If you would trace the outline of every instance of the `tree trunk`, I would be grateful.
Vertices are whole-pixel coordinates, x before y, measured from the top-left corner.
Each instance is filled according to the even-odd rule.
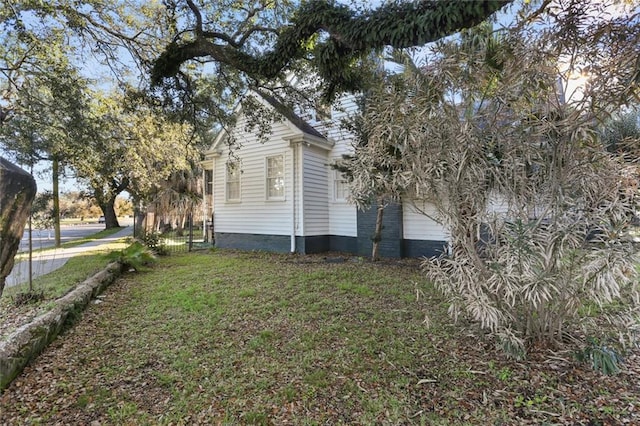
[[[376,222],[374,234],[372,240],[373,241],[372,248],[372,261],[378,261],[380,257],[379,256],[379,245],[382,238],[383,221],[384,211],[385,206],[381,199],[378,202],[377,209]]]
[[[116,197],[111,197],[103,203],[100,203],[100,206],[103,212],[105,219],[105,229],[110,229],[120,227],[115,210],[115,201]]]
[[[30,208],[36,194],[37,189],[35,181],[31,175],[0,156],[0,295],[2,295],[6,278],[13,268],[15,255],[18,250],[23,234],[25,224],[30,213]]]
[[[59,161],[55,156],[52,161],[52,169],[53,211],[53,217],[55,240],[55,247],[60,247],[61,245],[60,215],[59,183]]]

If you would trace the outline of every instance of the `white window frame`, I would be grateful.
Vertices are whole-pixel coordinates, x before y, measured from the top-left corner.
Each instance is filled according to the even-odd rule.
[[[278,154],[265,157],[265,161],[264,165],[265,169],[265,199],[269,201],[284,201],[286,193],[286,180],[285,173],[286,169],[285,164],[285,154]],[[269,183],[273,180],[278,179],[278,176],[270,176],[269,161],[276,159],[281,159],[282,175],[281,177],[282,181],[282,195],[271,195],[270,190],[271,188]]]
[[[346,203],[348,194],[349,194],[348,181],[340,171],[334,169],[333,174],[333,202]],[[339,188],[341,185],[343,188],[341,191]]]
[[[228,161],[225,165],[225,200],[228,202],[241,202],[241,170],[239,161]],[[230,194],[230,185],[236,183],[237,183],[237,198],[232,198]],[[236,168],[237,172],[237,179],[230,180],[230,167]]]
[[[212,169],[204,169],[204,180],[203,178],[204,184],[204,196],[212,196],[214,188],[213,187],[213,176],[214,170]]]

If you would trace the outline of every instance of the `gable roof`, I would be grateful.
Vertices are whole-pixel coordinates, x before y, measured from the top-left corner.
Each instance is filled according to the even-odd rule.
[[[329,140],[316,129],[298,115],[291,109],[272,96],[268,94],[258,91],[252,92],[265,102],[281,115],[282,115],[287,122],[296,129],[302,132],[302,138],[313,143],[314,145],[319,146],[325,149],[331,149],[335,142]],[[215,153],[218,146],[225,138],[228,133],[226,129],[218,134],[210,148],[205,153],[205,155]],[[241,102],[236,109],[235,114],[241,114]]]
[[[289,108],[280,102],[274,97],[264,93],[258,92],[259,95],[267,102],[279,113],[287,119],[293,125],[304,133],[313,136],[324,139],[327,139],[312,126],[300,117],[290,108]]]

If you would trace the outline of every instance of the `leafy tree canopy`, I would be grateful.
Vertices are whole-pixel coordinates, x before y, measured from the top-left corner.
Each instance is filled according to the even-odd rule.
[[[361,72],[355,65],[373,51],[389,46],[400,48],[422,45],[479,23],[511,1],[507,0],[387,2],[376,9],[353,8],[334,1],[315,0],[303,2],[297,7],[290,1],[256,1],[246,2],[230,1],[202,3],[186,0],[186,7],[180,2],[169,2],[169,7],[175,14],[177,31],[173,40],[155,62],[152,73],[152,80],[157,83],[165,77],[176,76],[184,63],[192,60],[213,62],[217,72],[226,73],[230,70],[238,71],[256,83],[283,78],[283,72],[298,67],[303,63],[312,63],[324,83],[324,92],[330,96],[337,92],[363,89],[365,82]]]
[[[88,110],[81,141],[83,148],[70,161],[78,179],[89,187],[92,195],[104,212],[107,227],[118,226],[115,215],[114,206],[117,195],[124,191],[128,191],[136,201],[148,201],[152,193],[175,172],[194,169],[199,159],[198,151],[194,141],[197,137],[189,125],[177,123],[167,119],[161,112],[136,97],[129,97],[121,91],[114,91],[107,94],[95,93]]]

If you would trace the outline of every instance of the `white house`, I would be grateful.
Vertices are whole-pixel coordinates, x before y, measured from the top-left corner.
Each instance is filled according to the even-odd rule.
[[[231,131],[238,144],[231,154],[228,145],[229,133],[221,132],[205,155],[203,166],[205,173],[205,215],[212,224],[216,247],[301,253],[306,254],[332,251],[351,253],[366,256],[370,255],[376,214],[375,208],[362,212],[346,201],[348,186],[342,175],[329,166],[342,156],[352,151],[351,136],[338,126],[340,118],[356,108],[353,98],[343,98],[339,106],[323,113],[322,117],[314,116],[304,120],[271,97],[263,96],[258,98],[264,105],[281,112],[282,120],[273,123],[268,141],[262,143],[256,133],[247,130],[247,121],[240,108],[235,126]],[[433,256],[442,252],[446,244],[446,232],[440,225],[419,212],[408,202],[385,208],[383,236],[380,253],[386,257],[410,257]]]

